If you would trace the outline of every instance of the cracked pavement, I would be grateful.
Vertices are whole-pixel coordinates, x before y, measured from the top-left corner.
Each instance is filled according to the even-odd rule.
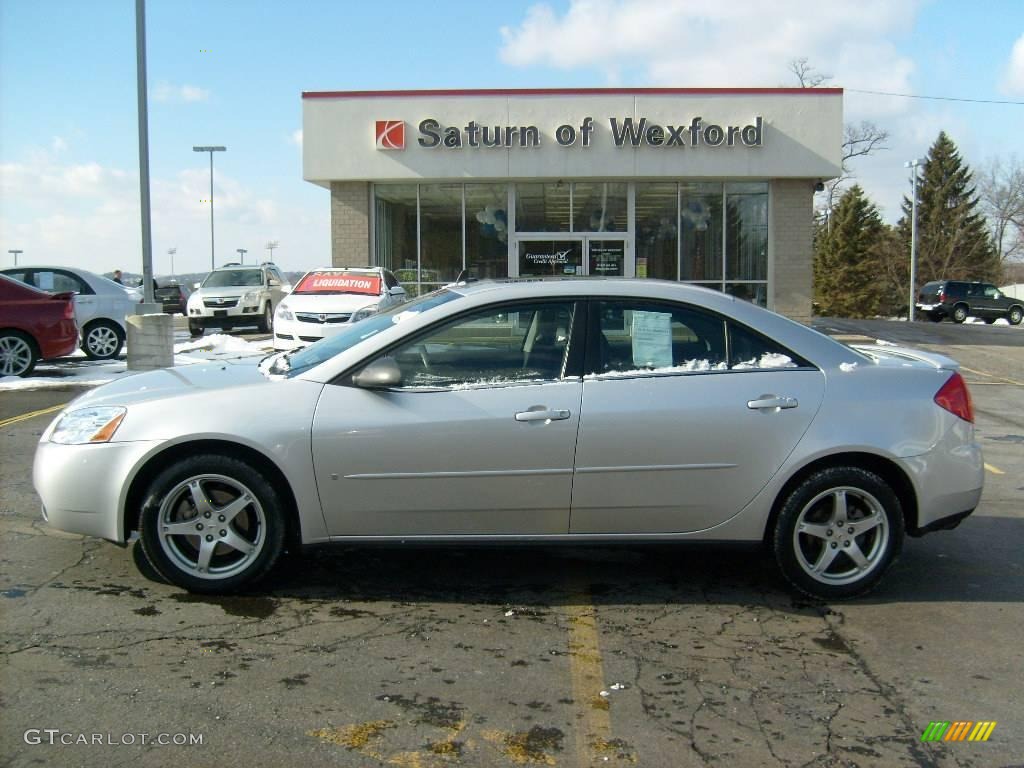
[[[757,550],[655,547],[585,548],[334,548],[289,556],[258,592],[226,598],[192,597],[137,569],[140,552],[47,529],[30,482],[31,453],[48,416],[0,427],[0,735],[4,765],[163,766],[172,760],[204,765],[475,766],[555,765],[726,766],[1009,766],[1024,762],[1024,690],[1020,636],[1023,591],[1024,387],[984,383],[984,374],[1020,381],[1024,352],[1019,346],[974,344],[935,346],[977,370],[978,429],[987,460],[1004,474],[989,474],[982,507],[957,530],[906,542],[903,556],[874,595],[849,603],[823,604],[800,600],[785,589],[770,559]],[[66,734],[202,734],[202,746],[26,744],[27,729],[57,729]],[[931,720],[998,720],[987,743],[923,743],[919,738]],[[0,419],[71,399],[71,391],[4,393]]]

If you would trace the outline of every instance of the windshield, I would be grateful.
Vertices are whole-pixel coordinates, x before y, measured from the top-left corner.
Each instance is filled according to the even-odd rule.
[[[381,279],[380,274],[349,272],[325,271],[309,272],[303,277],[293,290],[293,294],[299,295],[310,294],[357,294],[378,296],[381,292]]]
[[[404,304],[399,305],[354,323],[338,334],[328,337],[287,355],[277,365],[275,373],[285,373],[288,377],[292,377],[354,347],[365,340],[411,316],[425,312],[446,303],[462,297],[463,295],[446,289],[441,289]]]
[[[263,286],[262,270],[256,269],[237,269],[235,270],[221,270],[212,272],[202,283],[202,287],[207,288],[217,287],[252,286]]]

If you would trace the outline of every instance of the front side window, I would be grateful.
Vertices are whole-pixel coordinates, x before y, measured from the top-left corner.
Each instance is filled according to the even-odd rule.
[[[558,380],[562,376],[573,322],[574,306],[571,302],[547,302],[527,305],[518,304],[488,309],[454,321],[391,352],[402,372],[402,387],[410,389],[465,389]]]

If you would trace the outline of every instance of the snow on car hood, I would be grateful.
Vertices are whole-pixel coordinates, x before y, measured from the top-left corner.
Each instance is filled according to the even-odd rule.
[[[355,294],[291,294],[280,304],[293,312],[324,313],[339,313],[354,312],[361,308],[376,304],[384,297],[377,295]]]
[[[272,381],[265,376],[258,368],[261,357],[251,355],[139,373],[99,386],[77,398],[69,408],[87,405],[127,405],[208,390],[250,385],[273,385]]]

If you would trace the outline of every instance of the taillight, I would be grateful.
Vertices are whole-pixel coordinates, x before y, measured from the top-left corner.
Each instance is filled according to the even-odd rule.
[[[75,318],[73,301],[69,299],[65,301],[64,308],[64,319],[73,319]]]
[[[944,290],[940,290],[938,294],[938,299],[939,303],[941,303],[945,302],[946,298],[946,294],[945,294]]]
[[[974,419],[972,402],[970,394],[966,384],[959,372],[954,372],[936,394],[934,398],[935,403],[949,412],[966,421],[973,423]]]

